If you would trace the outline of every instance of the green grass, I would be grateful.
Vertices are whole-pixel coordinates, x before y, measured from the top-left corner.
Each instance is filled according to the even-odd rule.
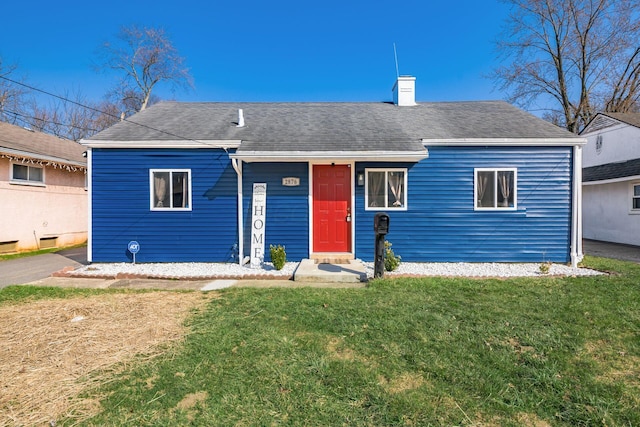
[[[84,424],[91,425],[301,425],[403,425],[588,426],[592,425],[629,426],[640,424],[640,265],[597,258],[587,258],[586,265],[618,273],[604,277],[480,280],[443,278],[378,280],[365,289],[230,289],[211,301],[207,309],[189,320],[190,333],[184,342],[154,361],[142,362],[88,395],[102,396],[102,412]]]
[[[108,289],[74,288],[48,287],[17,285],[12,285],[4,288],[0,288],[0,306],[13,304],[24,303],[39,300],[57,298],[70,298],[82,296],[103,295],[107,293],[149,292],[149,290]]]

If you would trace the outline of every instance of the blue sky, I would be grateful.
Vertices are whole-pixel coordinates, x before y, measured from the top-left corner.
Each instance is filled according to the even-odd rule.
[[[191,70],[196,89],[172,93],[167,87],[158,88],[157,95],[164,99],[193,101],[389,101],[396,73],[393,48],[396,43],[400,73],[416,76],[417,101],[480,100],[505,98],[486,76],[498,63],[494,44],[509,9],[497,0],[429,0],[381,1],[377,0],[267,1],[246,0],[220,1],[113,0],[108,2],[23,0],[3,3],[3,36],[0,42],[0,55],[6,63],[15,63],[31,85],[59,94],[79,92],[96,101],[113,86],[113,76],[96,73],[92,67],[96,50],[101,43],[115,36],[121,26],[132,25],[163,27]]]

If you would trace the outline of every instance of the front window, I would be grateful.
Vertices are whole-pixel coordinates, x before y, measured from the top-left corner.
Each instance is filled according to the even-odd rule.
[[[150,190],[151,210],[191,210],[191,187],[190,170],[150,170]]]
[[[11,181],[19,183],[38,184],[44,184],[44,172],[42,167],[18,164],[12,164],[11,175]]]
[[[517,172],[516,169],[475,169],[474,190],[475,210],[492,209],[516,209]]]
[[[407,202],[407,169],[366,169],[366,186],[365,190],[366,206],[367,210],[389,209],[406,210]]]

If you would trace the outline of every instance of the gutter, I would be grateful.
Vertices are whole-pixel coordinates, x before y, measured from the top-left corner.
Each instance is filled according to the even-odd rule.
[[[581,146],[587,144],[587,139],[579,137],[570,137],[566,138],[424,138],[420,141],[425,145],[438,146],[449,146],[453,145],[466,146],[504,146],[508,145],[527,146],[565,146],[569,145],[576,146]]]
[[[304,162],[321,160],[328,161],[334,160],[337,161],[378,161],[417,162],[428,158],[428,149],[417,151],[310,151],[244,151],[231,154],[229,158],[242,160],[246,162]]]
[[[38,161],[55,163],[64,164],[81,168],[87,168],[87,163],[79,161],[76,161],[59,157],[45,155],[37,153],[30,152],[8,148],[2,147],[0,150],[0,155],[3,153],[13,156],[16,156],[33,159]]]
[[[229,149],[240,147],[241,140],[197,140],[193,139],[177,140],[134,140],[130,141],[114,140],[99,140],[83,139],[78,142],[85,146],[95,148],[196,148],[216,148]]]

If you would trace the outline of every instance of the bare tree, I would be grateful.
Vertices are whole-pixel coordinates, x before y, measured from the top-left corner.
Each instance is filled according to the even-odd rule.
[[[544,116],[576,133],[600,110],[625,112],[637,107],[640,91],[640,0],[502,0],[512,7],[501,40],[496,44],[505,63],[494,71],[493,77],[500,88],[509,94],[509,100],[526,108],[538,102],[546,112]]]
[[[80,93],[71,94],[67,93],[45,106],[32,99],[25,120],[32,129],[54,135],[63,138],[77,141],[91,136],[100,131],[105,129],[120,120],[119,108],[115,104],[108,102],[96,103],[89,101]]]
[[[104,43],[99,52],[99,70],[113,70],[120,74],[120,81],[112,93],[127,115],[145,109],[153,99],[152,91],[158,84],[167,83],[171,85],[173,89],[177,87],[188,88],[193,86],[193,81],[188,69],[184,64],[184,59],[179,54],[163,30],[158,28],[140,28],[136,26],[122,27],[115,41]]]
[[[5,64],[0,56],[0,121],[2,121],[14,124],[21,123],[22,119],[25,114],[25,110],[24,106],[29,92],[25,87],[19,84],[24,78],[17,76],[17,66],[13,64]]]

